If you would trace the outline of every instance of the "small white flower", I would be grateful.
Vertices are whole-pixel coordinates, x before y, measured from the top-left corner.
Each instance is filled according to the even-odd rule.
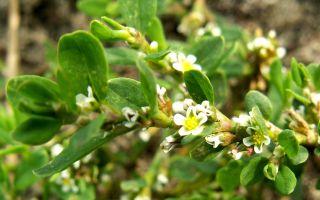
[[[150,47],[151,51],[155,52],[158,51],[158,42],[154,41],[153,40],[150,44]]]
[[[101,180],[103,183],[107,183],[111,181],[112,180],[110,175],[108,174],[102,174],[101,179]]]
[[[190,55],[186,56],[185,54],[181,53],[170,53],[169,56],[169,60],[171,60],[172,66],[175,70],[182,72],[195,69],[196,70],[200,70],[202,69],[200,65],[196,64],[195,63],[197,59],[196,58],[194,55]]]
[[[80,167],[80,160],[79,160],[75,162],[74,161],[73,166],[76,170],[77,169]]]
[[[207,115],[207,116],[211,116],[213,112],[212,111],[210,107],[210,105],[209,101],[206,100],[204,101],[200,104],[197,104],[196,106],[197,112],[201,112]]]
[[[276,32],[275,30],[270,30],[268,33],[268,37],[271,38],[276,38],[277,33]]]
[[[124,107],[122,110],[122,112],[125,117],[127,121],[124,124],[125,126],[129,128],[133,127],[136,123],[139,116],[139,113],[138,112],[134,110],[129,107]]]
[[[196,33],[197,36],[202,36],[206,33],[206,29],[202,27],[198,29]]]
[[[139,195],[135,197],[134,200],[151,200],[151,198],[149,196],[145,195]]]
[[[178,139],[172,135],[169,136],[168,135],[165,139],[167,142],[172,143],[176,141]]]
[[[251,117],[249,115],[245,114],[240,114],[239,117],[234,117],[233,116],[232,121],[240,126],[245,127],[250,125],[250,123]]]
[[[141,111],[145,114],[149,112],[150,111],[150,107],[148,106],[143,106],[145,107],[141,107]]]
[[[168,178],[165,174],[161,173],[159,175],[158,173],[157,180],[160,184],[167,184],[169,182]]]
[[[264,133],[257,132],[255,128],[251,127],[248,127],[247,129],[247,133],[251,136],[244,138],[243,139],[243,144],[248,147],[254,145],[254,149],[255,153],[261,153],[264,145],[269,145],[271,141],[270,137],[263,134]]]
[[[213,148],[217,148],[219,145],[223,143],[222,138],[221,140],[221,135],[219,134],[211,134],[213,135],[209,135],[205,137],[206,142],[211,145],[213,145]]]
[[[150,140],[150,133],[146,130],[148,129],[144,128],[139,132],[139,137],[142,141],[147,142]]]
[[[193,105],[192,107],[189,107],[186,113],[186,116],[184,116],[180,114],[176,114],[173,119],[176,125],[181,126],[182,126],[178,131],[181,136],[192,135],[197,135],[201,133],[203,131],[204,127],[205,126],[201,126],[207,121],[208,117],[203,113],[201,113],[197,114],[196,109]]]
[[[213,23],[209,23],[206,25],[206,29],[214,36],[216,36],[216,37],[221,35],[222,33],[221,29],[219,28],[221,27],[219,27]]]
[[[62,186],[62,191],[65,192],[70,192],[77,193],[79,190],[78,186],[75,184],[75,180],[71,178],[70,174],[68,170],[63,170],[60,175],[57,179],[56,182],[57,184]]]
[[[81,160],[83,163],[88,163],[92,158],[92,153],[91,153],[87,155]]]
[[[233,150],[229,151],[229,155],[230,153],[231,155],[232,156],[234,160],[238,160],[241,159],[241,158],[244,154],[244,152],[240,151],[237,150],[239,149],[231,149]]]
[[[63,146],[60,144],[56,144],[52,146],[50,150],[52,157],[54,157],[60,154],[63,150]]]
[[[173,112],[178,113],[180,113],[185,114],[188,108],[192,106],[196,106],[195,102],[191,99],[188,99],[188,98],[183,101],[177,101],[172,104],[172,106]]]
[[[276,49],[276,53],[279,58],[283,58],[286,54],[286,49],[284,47],[280,47]]]
[[[89,85],[87,89],[88,92],[88,96],[86,96],[83,94],[77,94],[76,97],[76,105],[80,107],[81,109],[86,111],[87,110],[93,109],[92,108],[93,105],[96,101],[96,99],[94,98],[92,89]]]
[[[157,96],[159,97],[160,101],[164,103],[165,101],[164,96],[166,92],[166,88],[162,87],[158,84],[156,86]]]
[[[320,94],[318,93],[311,93],[310,96],[311,101],[316,107],[320,102]]]

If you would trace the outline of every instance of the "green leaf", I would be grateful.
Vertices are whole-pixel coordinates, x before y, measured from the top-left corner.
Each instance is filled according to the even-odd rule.
[[[156,15],[157,4],[157,0],[134,0],[136,1],[128,0],[118,0],[121,13],[127,25],[138,29],[139,30],[144,33],[146,33],[152,21]]]
[[[275,182],[275,186],[276,188],[281,194],[286,195],[287,195],[293,192],[297,182],[295,175],[287,166],[282,166],[279,171],[276,177]]]
[[[279,144],[283,147],[285,152],[288,156],[289,158],[293,158],[298,154],[299,150],[299,144],[297,140],[294,135],[294,132],[291,130],[287,129],[285,130],[284,130],[279,134],[278,139]]]
[[[109,0],[78,0],[77,3],[77,8],[82,12],[89,16],[94,17],[99,17],[105,15],[106,11],[106,7]]]
[[[132,128],[128,128],[120,126],[114,128],[112,132],[104,132],[100,130],[100,129],[104,122],[104,116],[100,115],[94,120],[85,126],[77,130],[72,137],[68,146],[56,157],[52,161],[46,165],[38,169],[34,170],[35,175],[43,177],[50,176],[65,169],[72,164],[98,148],[105,143],[111,140],[116,137],[134,129]]]
[[[169,54],[171,52],[168,50],[164,50],[166,51],[162,51],[155,53],[148,54],[144,59],[147,61],[151,61],[156,62],[162,60],[165,56]]]
[[[148,66],[144,60],[138,59],[137,61],[137,65],[140,72],[140,77],[142,89],[150,106],[152,112],[153,111],[154,112],[158,110],[157,98],[156,83],[156,79],[153,73]]]
[[[160,51],[161,51],[165,50],[168,46],[166,42],[165,34],[163,28],[161,21],[158,17],[155,17],[151,20],[146,32],[147,32],[147,36],[151,39],[150,40],[158,42],[158,47]]]
[[[23,122],[14,130],[12,134],[14,139],[23,143],[33,145],[38,145],[47,142],[54,137],[54,136],[59,130],[62,124],[60,120],[52,118],[46,117],[32,117]]]
[[[305,105],[309,105],[311,102],[310,100],[299,94],[295,92],[290,89],[286,89],[286,92],[292,95],[295,99],[299,101]]]
[[[221,37],[203,37],[193,45],[190,49],[190,53],[195,55],[197,58],[197,63],[201,65],[204,70],[210,74],[212,74],[215,70],[215,69],[219,67],[221,56],[222,58],[224,47],[224,39]]]
[[[198,103],[200,103],[204,101],[204,100],[208,100],[212,106],[214,103],[214,91],[209,79],[200,71],[196,70],[189,70],[184,73],[184,80],[188,91],[191,97]]]
[[[264,166],[266,165],[268,161],[266,158],[260,157],[255,157],[245,166],[241,172],[240,177],[240,183],[245,186],[248,186],[253,184],[263,179],[263,177],[262,175]]]
[[[271,64],[270,71],[270,81],[276,88],[278,92],[282,98],[283,102],[284,101],[286,97],[285,96],[285,91],[283,80],[282,68],[282,64],[280,60],[278,59]]]
[[[128,48],[119,47],[117,48],[107,48],[106,51],[106,55],[108,59],[109,64],[112,65],[123,65],[127,67],[127,65],[135,65],[137,59],[138,53],[136,50]]]
[[[274,181],[276,177],[277,173],[277,167],[274,163],[270,162],[264,167],[263,172],[266,178],[268,178],[270,180]]]
[[[58,85],[54,82],[48,79],[42,77],[31,75],[26,75],[22,76],[19,76],[12,79],[8,82],[6,90],[7,97],[12,106],[23,112],[36,114],[43,115],[48,115],[54,113],[54,106],[60,99],[60,94]]]
[[[101,41],[106,42],[119,40],[119,38],[115,35],[113,30],[106,25],[101,22],[97,20],[93,20],[90,24],[90,32],[95,36],[101,40]]]
[[[268,131],[267,126],[266,127],[265,121],[258,107],[256,106],[255,106],[252,108],[253,118],[260,131],[261,132],[265,135],[268,135]]]
[[[299,87],[302,87],[302,79],[300,75],[299,68],[299,64],[295,58],[292,58],[291,61],[291,72],[293,80]]]
[[[106,94],[108,71],[108,66],[103,47],[99,40],[90,33],[83,31],[78,31],[62,36],[59,41],[58,58],[60,66],[58,74],[58,82],[61,90],[67,102],[68,102],[72,109],[76,109],[75,100],[75,96],[80,93],[86,94],[88,86],[91,86],[98,100],[104,99]]]
[[[257,106],[265,119],[269,119],[272,114],[272,105],[268,97],[261,93],[261,92],[254,90],[252,90],[248,92],[245,97],[245,105],[247,112],[250,112],[254,106]]]
[[[146,181],[143,179],[134,179],[136,180],[123,181],[120,186],[123,191],[128,192],[138,192],[147,185]]]
[[[40,167],[46,163],[47,163],[49,159],[47,154],[45,150],[41,149],[38,149],[37,151],[31,152],[29,156],[25,156],[22,161],[17,167],[15,183],[15,189],[22,191],[26,189],[30,186],[37,182],[39,179],[39,177],[37,177],[32,173],[32,169],[33,170]]]
[[[242,162],[234,160],[232,160],[224,167],[219,169],[217,173],[217,181],[222,188],[225,192],[229,192],[233,191],[236,187],[238,187],[240,183],[240,176],[243,166]]]
[[[115,79],[110,79],[108,83],[108,87],[106,96],[106,100],[108,104],[119,111],[120,111],[125,107],[129,107],[135,110],[140,110],[142,106],[147,106],[148,104],[143,92],[142,89],[140,82],[137,81],[132,79],[126,78],[113,78]]]
[[[307,67],[308,70],[311,77],[311,79],[313,83],[316,88],[317,91],[320,91],[320,78],[319,80],[320,74],[320,65],[318,64],[309,64]]]
[[[296,165],[306,162],[307,158],[308,160],[309,153],[307,149],[303,146],[299,145],[299,149],[297,154],[294,156],[292,156],[289,158],[292,164]]]
[[[226,76],[224,71],[221,70],[220,72],[220,70],[216,72],[211,76],[213,78],[210,78],[211,82],[214,87],[215,103],[217,107],[222,106],[226,103],[226,99],[228,96],[230,92],[230,89],[228,83],[227,76]]]

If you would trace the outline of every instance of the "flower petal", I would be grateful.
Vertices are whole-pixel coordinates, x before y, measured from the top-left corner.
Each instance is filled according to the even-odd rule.
[[[256,146],[258,145],[254,145],[254,149],[255,153],[257,153],[258,154],[262,152],[263,148],[263,146],[262,145]]]
[[[187,56],[186,59],[189,63],[190,61],[190,64],[194,64],[195,63],[197,59],[194,55],[191,54]]]
[[[178,63],[173,63],[172,66],[175,70],[183,72],[181,71],[183,71],[183,67],[180,63],[176,62]]]
[[[197,129],[192,130],[191,134],[194,135],[199,135],[201,132],[202,134],[202,132],[204,128],[203,126],[200,126],[196,128]]]
[[[176,114],[175,116],[174,114],[173,120],[176,125],[180,126],[184,125],[185,118],[186,117],[180,114]]]
[[[243,144],[248,147],[252,146],[253,145],[252,138],[250,137],[245,137],[247,138],[243,138]]]

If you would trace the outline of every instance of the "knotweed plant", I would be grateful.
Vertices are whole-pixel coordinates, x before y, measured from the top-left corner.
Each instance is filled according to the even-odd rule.
[[[167,40],[157,13],[157,0],[120,0],[116,2],[120,13],[112,13],[115,19],[105,16],[91,22],[89,31],[80,30],[61,36],[58,46],[58,65],[55,80],[33,75],[22,75],[9,80],[6,90],[8,100],[14,110],[22,116],[12,133],[13,141],[8,148],[34,149],[30,158],[38,161],[36,165],[31,165],[26,169],[39,177],[52,177],[44,187],[66,199],[73,196],[93,198],[97,191],[108,191],[101,194],[118,199],[112,195],[113,184],[118,181],[113,173],[131,159],[138,159],[141,151],[147,151],[146,146],[152,139],[152,145],[157,144],[151,163],[143,173],[132,175],[131,180],[121,181],[121,199],[163,199],[169,197],[176,199],[229,199],[262,198],[263,190],[269,188],[278,196],[302,192],[303,164],[318,155],[319,150],[320,89],[319,74],[320,66],[315,64],[306,66],[293,58],[289,69],[283,66],[281,60],[285,55],[285,49],[279,46],[275,31],[270,31],[265,38],[260,30],[252,37],[238,27],[229,25],[214,18],[205,5],[204,1],[195,1],[191,11],[182,18],[178,31],[185,35],[187,40],[178,42]],[[130,77],[116,73],[116,68],[125,67],[138,73]],[[9,178],[4,175],[7,169],[3,168],[0,175],[0,185],[10,189]],[[124,140],[127,151],[118,152],[122,144],[119,140]],[[134,135],[138,138],[137,146],[132,146]],[[35,181],[44,180],[30,175]],[[50,156],[46,155],[44,149],[50,150]],[[225,108],[232,103],[231,110]],[[80,9],[86,9],[80,2]],[[37,144],[37,148],[29,147]]]

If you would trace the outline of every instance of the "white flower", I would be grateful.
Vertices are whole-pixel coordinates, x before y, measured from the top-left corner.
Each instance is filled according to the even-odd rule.
[[[157,182],[159,182],[161,184],[167,184],[169,182],[168,178],[165,174],[161,173],[159,174],[158,174],[157,178]]]
[[[148,129],[144,128],[139,132],[139,137],[142,141],[147,142],[150,140],[150,133],[146,130]]]
[[[58,178],[57,177],[56,183],[62,186],[62,191],[65,192],[70,192],[77,193],[79,190],[78,186],[75,184],[75,180],[71,178],[70,174],[68,170],[64,170],[64,172],[63,170]]]
[[[150,47],[151,51],[156,52],[158,51],[158,42],[154,41],[153,40],[150,44]]]
[[[151,200],[151,198],[149,196],[145,195],[139,195],[135,197],[134,200]]]
[[[89,85],[87,89],[88,93],[88,96],[86,96],[83,94],[77,94],[76,97],[76,105],[80,107],[81,109],[86,111],[87,110],[88,110],[92,109],[93,105],[96,101],[96,99],[94,98],[92,89]]]
[[[213,135],[209,135],[205,137],[206,142],[211,145],[213,145],[213,148],[217,148],[219,145],[223,143],[222,138],[221,140],[221,135],[219,134],[211,134]]]
[[[250,125],[250,123],[251,117],[249,115],[245,114],[240,114],[239,117],[234,117],[233,116],[232,121],[240,126],[241,126],[245,127]]]
[[[137,120],[139,116],[139,113],[138,112],[134,110],[129,107],[124,107],[122,110],[122,112],[125,117],[127,121],[123,124],[127,127],[130,128],[134,126],[135,125]]]
[[[190,55],[186,56],[185,54],[181,53],[173,53],[173,52],[168,55],[168,58],[171,63],[172,63],[172,67],[176,70],[182,72],[183,72],[194,69],[196,70],[200,70],[202,69],[200,65],[196,64],[195,63],[197,59],[196,58],[194,55]]]
[[[80,160],[79,160],[75,162],[74,161],[73,166],[76,170],[77,169],[80,167]]]
[[[197,112],[201,112],[207,115],[207,116],[211,116],[212,114],[212,110],[211,110],[209,101],[206,100],[204,101],[200,104],[197,104],[196,106]]]
[[[232,149],[232,150],[228,152],[232,156],[234,160],[238,160],[241,159],[242,155],[243,157],[244,152],[240,151],[237,150],[239,149]]]
[[[166,88],[162,87],[158,84],[156,86],[157,96],[159,97],[160,101],[164,103],[165,101],[164,96],[166,92]]]
[[[172,108],[173,112],[178,113],[180,113],[185,114],[188,108],[192,106],[196,106],[196,104],[192,99],[188,99],[188,98],[183,101],[179,101],[175,102],[172,104]]]
[[[176,125],[181,126],[182,126],[178,131],[181,136],[192,135],[197,135],[201,133],[203,131],[204,127],[205,126],[201,126],[207,121],[208,117],[203,113],[201,113],[197,114],[196,109],[196,107],[192,106],[190,107],[189,107],[186,113],[186,116],[184,116],[180,114],[176,114],[173,119]]]
[[[150,107],[148,106],[143,106],[145,107],[141,107],[141,111],[145,114],[149,112],[150,111]]]
[[[222,33],[221,29],[219,28],[221,27],[219,27],[213,23],[209,23],[206,25],[206,29],[209,30],[210,33],[214,36],[220,36]]]
[[[264,133],[257,132],[255,128],[251,127],[248,127],[247,129],[247,133],[251,136],[244,138],[243,139],[243,144],[248,147],[254,145],[254,149],[255,153],[261,153],[264,145],[269,145],[271,141],[270,137],[263,134]]]
[[[320,94],[318,93],[312,93],[310,95],[311,101],[316,107],[320,102]]]
[[[275,38],[277,34],[275,30],[270,30],[268,33],[268,37],[271,38]]]
[[[56,144],[52,146],[50,150],[52,156],[54,157],[60,154],[63,150],[63,146],[60,144]]]
[[[286,54],[286,49],[284,47],[280,47],[276,49],[276,53],[279,58],[283,58]]]

